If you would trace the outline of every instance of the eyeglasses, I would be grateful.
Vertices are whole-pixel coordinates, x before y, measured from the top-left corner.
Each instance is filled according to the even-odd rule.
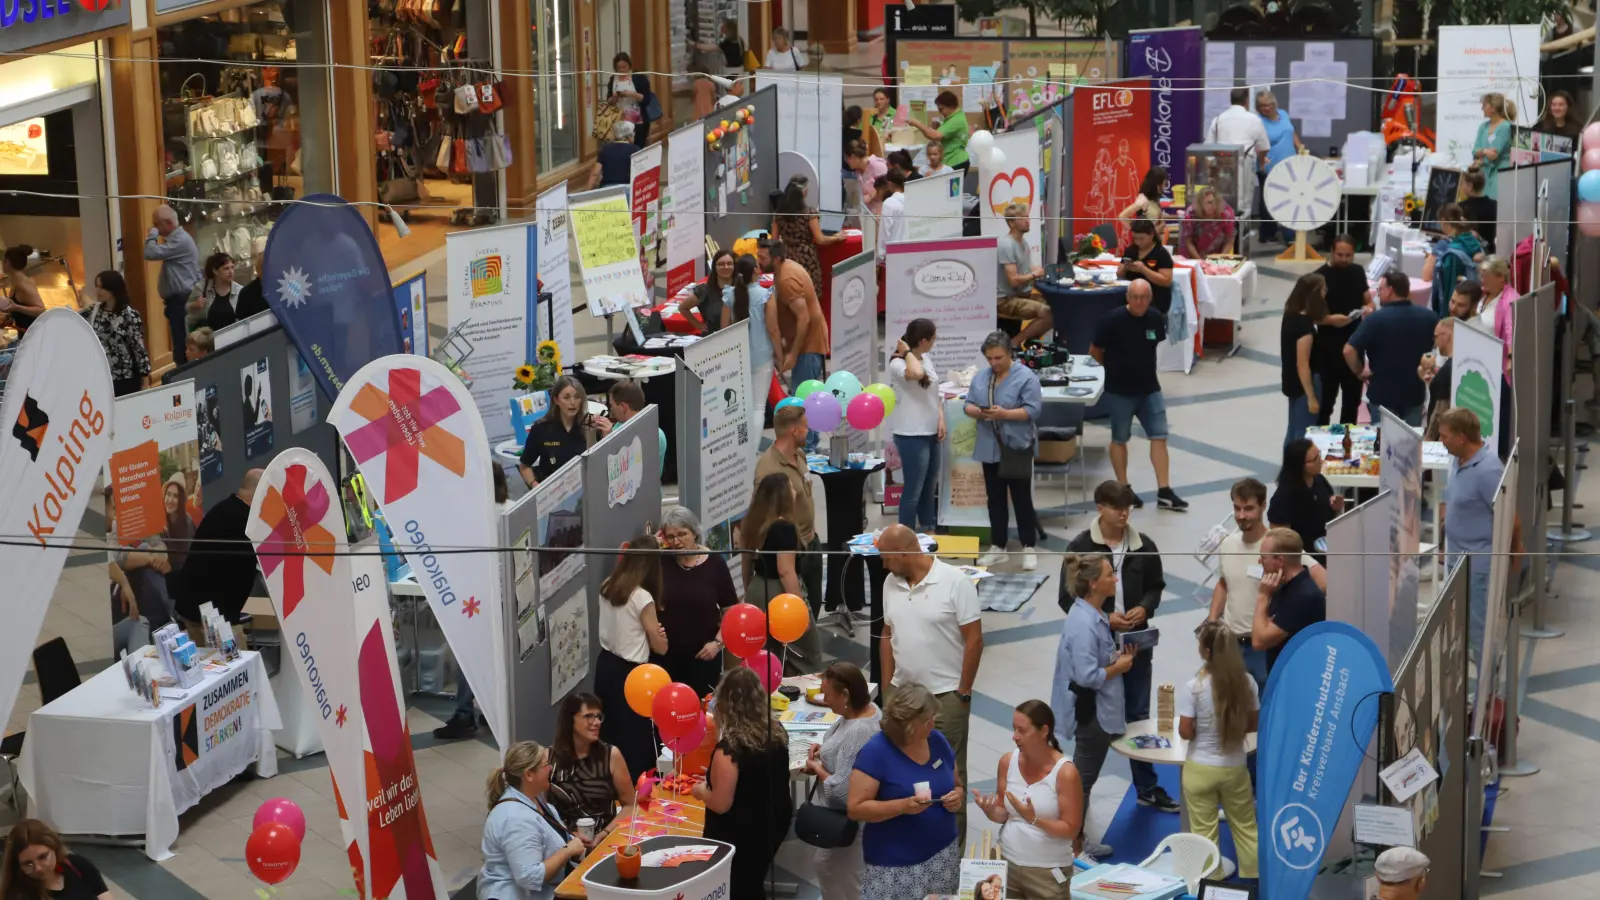
[[[583,720],[601,723],[604,721],[604,714],[600,712],[595,712],[593,713],[585,713],[580,716]]]

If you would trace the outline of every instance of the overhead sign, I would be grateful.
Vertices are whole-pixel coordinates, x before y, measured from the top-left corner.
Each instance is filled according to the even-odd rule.
[[[130,12],[124,0],[0,0],[0,52],[37,47],[108,29],[128,27],[130,23]]]

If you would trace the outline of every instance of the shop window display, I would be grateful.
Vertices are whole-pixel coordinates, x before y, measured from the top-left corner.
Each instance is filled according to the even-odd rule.
[[[538,77],[535,81],[537,121],[535,140],[539,155],[538,170],[544,173],[579,161],[578,135],[585,126],[578,121],[578,84],[576,74],[579,62],[573,37],[574,13],[572,0],[532,0],[534,29],[532,38],[537,58]]]

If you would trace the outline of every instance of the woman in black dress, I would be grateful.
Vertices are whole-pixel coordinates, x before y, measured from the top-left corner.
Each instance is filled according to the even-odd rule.
[[[772,719],[768,696],[754,670],[742,667],[727,671],[716,688],[714,714],[720,737],[711,758],[705,782],[692,787],[693,797],[705,804],[704,837],[732,844],[735,848],[730,883],[730,896],[745,900],[766,899],[765,881],[772,859],[788,831],[793,813],[789,784],[789,767],[786,731]]]
[[[1328,522],[1343,512],[1344,500],[1322,473],[1323,463],[1322,454],[1314,443],[1306,438],[1298,438],[1285,444],[1282,466],[1276,480],[1276,490],[1268,505],[1267,516],[1270,527],[1286,527],[1300,534],[1307,552],[1326,566],[1325,543]]]
[[[740,524],[739,545],[746,552],[742,554],[742,574],[746,586],[745,601],[765,612],[773,598],[786,593],[805,598],[806,594],[797,571],[797,553],[801,546],[794,518],[794,490],[784,473],[772,473],[757,482],[748,514]],[[767,650],[785,660],[785,675],[796,675],[819,671],[825,665],[816,628],[808,628],[805,634],[791,644],[786,655],[783,643],[769,636]]]
[[[690,551],[668,556],[662,560],[662,592],[657,604],[657,616],[667,634],[668,648],[665,654],[652,653],[650,661],[664,667],[673,681],[689,685],[702,698],[714,689],[722,672],[723,646],[719,636],[722,611],[738,601],[726,558],[703,545],[701,525],[694,513],[683,507],[671,507],[664,512],[658,535],[662,548],[669,551]]]
[[[8,900],[29,900],[47,896],[53,900],[112,900],[113,896],[97,868],[84,857],[68,852],[59,834],[44,822],[34,819],[23,819],[11,828],[5,844],[3,869],[0,873],[0,896]]]
[[[546,797],[554,805],[564,824],[591,849],[627,819],[635,800],[634,781],[620,749],[600,739],[600,733],[605,717],[601,700],[593,694],[573,692],[564,699],[558,713],[555,742],[551,748],[550,788]],[[592,820],[593,836],[586,838],[575,830],[583,819]]]

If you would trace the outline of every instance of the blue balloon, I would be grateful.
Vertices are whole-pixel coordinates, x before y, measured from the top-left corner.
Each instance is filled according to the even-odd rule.
[[[1578,191],[1580,199],[1586,202],[1600,202],[1600,170],[1590,170],[1581,175],[1578,182]]]
[[[791,396],[779,401],[775,406],[775,411],[791,406],[798,406],[803,407],[804,403],[803,399]]]
[[[841,408],[848,406],[849,402],[862,392],[862,384],[856,376],[846,371],[835,371],[825,382],[826,387],[838,401]]]

